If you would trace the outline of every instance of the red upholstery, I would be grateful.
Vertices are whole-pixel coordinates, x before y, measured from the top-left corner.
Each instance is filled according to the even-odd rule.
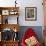
[[[26,46],[25,39],[29,39],[27,38],[34,36],[36,37],[37,36],[35,32],[34,33],[33,29],[30,28],[26,30],[28,31],[25,32],[24,38],[23,36],[21,44],[23,46]],[[39,42],[34,46],[41,46]]]

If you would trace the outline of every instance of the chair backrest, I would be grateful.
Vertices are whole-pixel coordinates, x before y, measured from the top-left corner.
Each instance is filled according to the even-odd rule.
[[[32,36],[36,36],[35,37],[37,36],[33,29],[32,28],[28,28],[25,33],[23,38],[24,40]]]
[[[26,46],[25,43],[26,45],[25,40],[26,39],[27,39],[32,36],[36,36],[36,34],[32,28],[28,28],[24,34],[24,36],[23,36],[21,45],[24,46]],[[24,43],[24,44],[23,45],[23,43]]]
[[[34,37],[35,37],[38,42],[37,43],[35,46],[41,46],[41,45],[38,39],[37,40],[37,35],[32,28],[28,28],[25,33],[23,38],[22,39],[21,45],[24,46],[28,45],[25,43],[26,38],[27,39],[28,39],[33,36]]]

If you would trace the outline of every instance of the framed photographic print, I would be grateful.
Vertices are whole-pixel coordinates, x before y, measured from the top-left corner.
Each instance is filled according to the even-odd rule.
[[[9,10],[2,10],[2,15],[9,15]]]
[[[37,19],[37,8],[35,7],[26,7],[25,10],[25,20],[30,21],[36,21]]]

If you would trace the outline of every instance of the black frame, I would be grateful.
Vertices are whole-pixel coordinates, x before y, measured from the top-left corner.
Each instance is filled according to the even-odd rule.
[[[35,7],[25,7],[25,20],[28,21],[36,21],[37,19],[37,8]],[[27,16],[29,15],[32,16],[28,18]],[[31,15],[33,12],[33,16]],[[30,10],[30,14],[29,12]],[[28,12],[28,10],[29,10],[29,11]],[[31,12],[31,10],[32,10],[32,11]]]

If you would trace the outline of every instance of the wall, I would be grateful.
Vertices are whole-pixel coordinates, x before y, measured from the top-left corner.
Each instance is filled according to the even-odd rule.
[[[20,2],[19,6],[20,5],[21,5],[20,12],[20,18],[19,19],[22,26],[42,26],[43,24],[43,11],[42,0],[23,0],[18,2]],[[37,7],[37,21],[25,21],[25,7]],[[21,17],[21,21],[20,19]],[[22,9],[22,10],[21,11],[21,9]],[[22,20],[23,20],[23,21],[22,22]]]
[[[20,26],[43,26],[44,23],[43,22],[44,17],[43,14],[43,9],[42,2],[44,1],[40,0],[20,0],[22,1],[18,0],[17,1],[18,4],[17,5],[19,8],[19,16],[20,14],[19,18],[19,22]],[[37,21],[25,21],[25,7],[37,7]],[[5,5],[5,7],[9,6],[7,7],[11,6],[15,6],[15,5],[14,1],[16,0],[8,0],[10,1],[6,0],[0,0],[0,6],[4,7]],[[10,20],[10,19],[9,18],[9,20]],[[23,21],[22,22],[22,20],[23,20]],[[15,22],[15,21],[14,20],[14,22]]]

